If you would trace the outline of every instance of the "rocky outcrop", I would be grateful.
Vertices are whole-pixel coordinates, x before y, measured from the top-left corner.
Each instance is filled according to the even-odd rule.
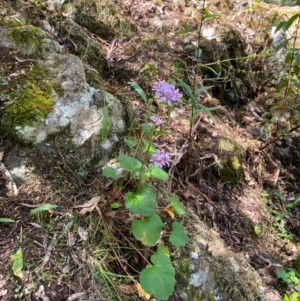
[[[0,61],[1,67],[8,63],[13,66],[5,71],[0,78],[1,85],[0,90],[1,98],[5,100],[6,106],[3,114],[2,125],[5,137],[17,139],[21,142],[29,144],[39,144],[53,134],[58,135],[64,132],[76,146],[89,145],[86,155],[88,160],[93,158],[96,151],[96,145],[104,145],[106,156],[108,150],[118,141],[118,137],[124,130],[124,110],[119,100],[107,93],[89,85],[86,81],[83,63],[78,57],[65,52],[63,47],[48,32],[27,23],[21,14],[17,13],[12,16],[3,14],[0,19],[0,47],[5,54]],[[7,6],[7,11],[13,12],[12,8]],[[24,63],[23,69],[20,70],[20,63]]]

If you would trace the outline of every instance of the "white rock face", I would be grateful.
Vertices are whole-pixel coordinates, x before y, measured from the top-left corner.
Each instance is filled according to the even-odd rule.
[[[27,126],[23,128],[17,127],[18,136],[26,142],[31,142],[35,144],[40,143],[47,138],[49,134],[59,133],[63,129],[68,128],[70,136],[73,137],[73,142],[79,146],[90,140],[92,148],[95,147],[95,143],[100,141],[103,118],[102,107],[105,106],[109,109],[112,137],[110,141],[106,141],[103,145],[110,145],[118,141],[118,134],[124,130],[125,124],[123,120],[123,108],[119,100],[110,94],[103,91],[97,90],[86,83],[83,65],[79,58],[70,54],[65,54],[49,53],[44,60],[39,62],[42,66],[48,70],[50,79],[54,86],[61,86],[61,95],[55,94],[55,104],[51,112],[45,120],[40,120],[31,126]],[[90,151],[93,153],[94,149]]]
[[[46,118],[42,118],[35,122],[24,127],[16,126],[15,130],[19,139],[26,143],[38,144],[44,141],[50,135],[56,134],[59,135],[62,131],[68,135],[75,145],[80,147],[88,143],[87,161],[93,158],[96,151],[96,145],[102,143],[105,160],[109,157],[109,153],[119,139],[119,135],[123,132],[125,125],[123,118],[124,112],[123,107],[120,101],[110,94],[90,86],[86,81],[83,63],[78,57],[71,54],[63,53],[63,49],[49,34],[42,30],[30,26],[30,28],[40,40],[41,44],[37,47],[25,45],[19,45],[13,41],[10,34],[10,30],[17,28],[21,31],[27,29],[26,25],[21,21],[14,17],[8,22],[12,22],[18,27],[0,27],[0,46],[10,49],[15,49],[24,54],[33,56],[32,62],[47,70],[49,80],[53,87],[54,106]],[[102,130],[104,120],[106,124],[106,134],[102,136]],[[106,109],[106,117],[104,117],[103,110],[104,106]]]

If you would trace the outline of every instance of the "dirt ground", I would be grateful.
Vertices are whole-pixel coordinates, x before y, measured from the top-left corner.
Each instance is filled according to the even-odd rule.
[[[101,171],[86,167],[86,172],[81,176],[77,175],[85,156],[64,143],[64,138],[49,139],[39,146],[25,147],[3,137],[0,142],[4,165],[8,168],[26,166],[27,174],[21,173],[17,180],[18,196],[12,195],[7,188],[5,178],[0,178],[0,217],[12,218],[15,223],[0,223],[0,299],[5,301],[12,300],[40,300],[44,301],[89,300],[140,300],[130,279],[138,279],[138,274],[152,253],[151,249],[139,245],[130,234],[130,216],[124,205],[124,197],[113,183],[104,178]],[[162,136],[154,142],[156,146],[162,146],[177,158],[182,157],[169,171],[170,181],[166,184],[169,190],[178,194],[182,203],[196,212],[200,219],[216,230],[227,245],[235,252],[242,254],[263,279],[263,285],[271,291],[268,300],[279,300],[289,287],[276,276],[277,269],[291,267],[299,251],[300,233],[300,206],[287,210],[283,207],[299,194],[300,139],[297,131],[288,137],[280,139],[261,152],[260,147],[272,138],[270,133],[258,135],[265,124],[260,117],[270,108],[264,90],[258,85],[259,79],[244,78],[245,88],[238,93],[242,102],[228,102],[222,89],[214,89],[202,97],[201,101],[208,107],[222,106],[220,110],[213,111],[214,121],[202,113],[196,115],[188,148],[182,147],[189,136],[190,128],[186,118],[190,109],[190,104],[177,104],[171,115],[168,135]],[[127,103],[126,96],[131,102],[128,111],[132,110],[137,117],[132,130],[138,132],[146,107],[137,94],[127,85],[127,81],[137,81],[150,96],[151,85],[159,80],[177,79],[184,74],[187,80],[194,78],[187,72],[193,63],[186,59],[190,54],[184,37],[174,35],[184,24],[193,28],[198,21],[184,1],[163,1],[162,5],[150,1],[131,0],[119,2],[124,15],[135,26],[136,34],[126,37],[108,37],[105,46],[107,50],[106,81],[101,83],[102,87],[109,86],[109,92]],[[22,280],[13,274],[11,255],[16,253],[21,248],[23,252],[24,263]],[[100,196],[99,209],[86,214],[80,214],[81,206],[96,195]],[[239,169],[233,173],[223,173],[220,165],[235,156],[239,162]],[[30,211],[42,203],[56,204],[58,209],[33,215]],[[110,208],[111,202],[118,202],[120,206],[117,211]],[[170,301],[181,301],[175,291]],[[195,77],[197,84],[204,84],[200,75]],[[235,54],[228,45],[227,52],[229,56]],[[69,51],[75,50],[68,43]],[[255,60],[255,68],[260,68]]]

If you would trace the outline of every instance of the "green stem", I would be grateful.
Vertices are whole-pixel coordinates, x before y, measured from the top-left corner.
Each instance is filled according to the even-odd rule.
[[[137,186],[139,190],[139,188],[142,182],[142,172],[144,167],[149,154],[149,151],[153,141],[154,141],[155,137],[154,132],[155,132],[155,128],[153,126],[153,129],[151,133],[150,132],[150,136],[148,146],[143,159],[142,161],[142,165],[140,170],[138,182]]]

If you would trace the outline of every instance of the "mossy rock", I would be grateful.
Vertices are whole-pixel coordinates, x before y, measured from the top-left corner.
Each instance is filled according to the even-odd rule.
[[[235,184],[243,180],[244,178],[244,172],[242,158],[242,151],[241,147],[231,140],[227,138],[219,140],[220,160],[220,173],[223,180],[231,182]]]
[[[98,1],[92,0],[78,0],[75,6],[74,21],[98,36],[98,37],[110,40],[114,38],[119,38],[132,36],[136,31],[135,27],[132,24],[124,15],[120,7],[111,1],[103,0]]]
[[[32,125],[35,122],[46,117],[50,112],[54,104],[54,89],[51,83],[48,79],[47,71],[38,65],[34,65],[30,71],[16,82],[13,82],[10,86],[10,96],[9,94],[10,101],[5,108],[4,115],[1,123],[4,129],[5,136],[10,136],[17,138],[15,131],[17,127],[23,127]]]
[[[59,29],[62,34],[72,41],[72,43],[65,43],[71,53],[77,56],[86,64],[88,71],[90,69],[92,76],[91,80],[87,83],[98,82],[100,83],[107,65],[105,57],[105,50],[101,44],[95,39],[93,39],[88,35],[86,31],[75,23],[69,20],[65,21]],[[76,47],[73,46],[76,45]]]
[[[45,32],[34,26],[25,24],[21,22],[18,18],[12,18],[6,17],[3,21],[3,26],[7,29],[8,33],[7,34],[7,38],[11,40],[16,48],[19,48],[22,53],[29,54],[36,54],[36,53],[40,54],[42,50],[44,40],[47,36],[46,32]]]

